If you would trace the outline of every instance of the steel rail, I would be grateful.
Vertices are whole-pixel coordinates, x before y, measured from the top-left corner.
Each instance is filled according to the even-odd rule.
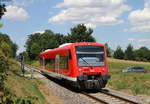
[[[134,101],[132,101],[128,99],[116,95],[110,94],[109,93],[105,93],[105,92],[100,92],[96,94],[102,93],[102,94],[106,94],[108,96],[114,97],[116,100],[119,99],[121,103],[121,101],[127,102],[125,103],[126,104],[126,103],[130,103],[130,104],[140,104],[140,103]],[[111,103],[112,101],[111,100],[107,100],[107,101],[102,98],[99,98],[98,95],[97,96],[95,95],[94,96],[89,94],[89,93],[83,92],[81,94],[85,95],[86,96],[95,100],[99,102],[104,103],[104,104],[113,104]],[[114,104],[114,103],[113,103]]]
[[[101,90],[101,94],[102,93],[109,95],[113,97],[118,98],[124,101],[128,102],[132,104],[140,104],[140,103],[127,98],[123,97],[110,93],[109,94],[109,90],[107,91]]]
[[[89,94],[85,92],[81,92],[81,94],[82,94],[95,100],[101,103],[108,104],[109,104],[109,103],[103,100]]]

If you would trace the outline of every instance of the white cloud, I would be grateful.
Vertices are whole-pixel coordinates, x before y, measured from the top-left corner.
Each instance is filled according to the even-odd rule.
[[[130,32],[150,32],[150,0],[146,0],[144,7],[142,10],[139,9],[131,12],[128,17],[130,24],[131,22],[132,27],[129,29],[125,29],[125,31]]]
[[[129,38],[128,40],[133,42],[137,42],[146,43],[150,43],[150,39],[141,39]]]
[[[94,24],[89,23],[84,25],[88,28],[95,28],[97,26]]]
[[[18,55],[26,50],[25,47],[20,47],[22,48],[19,47],[18,51],[17,49],[17,55]]]
[[[43,31],[36,31],[31,34],[39,33],[42,34],[46,31],[45,30]]]
[[[49,19],[49,23],[59,23],[70,22],[76,24],[81,23],[88,24],[89,27],[89,23],[93,28],[93,26],[95,27],[98,25],[115,25],[123,23],[124,21],[118,18],[120,17],[122,13],[131,9],[130,7],[124,4],[125,0],[64,0],[63,2],[56,5],[57,8],[61,8],[64,10],[62,10],[57,14]]]
[[[7,11],[4,16],[4,18],[14,20],[21,21],[26,20],[29,16],[26,10],[22,8],[17,7],[17,6],[10,5],[6,7]]]

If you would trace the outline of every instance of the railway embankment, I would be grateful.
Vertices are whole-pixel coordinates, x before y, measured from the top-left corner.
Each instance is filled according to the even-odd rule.
[[[48,88],[46,83],[42,80],[45,80],[45,78],[41,75],[36,72],[32,73],[34,74],[34,77],[31,78],[31,74],[32,75],[30,71],[26,71],[24,75],[24,77],[20,68],[20,67],[15,60],[11,60],[10,63],[11,64],[9,70],[7,70],[7,80],[5,80],[5,87],[9,92],[11,94],[11,98],[15,104],[64,104],[61,102],[63,102],[60,98],[56,96],[52,93],[51,93],[52,91],[53,90]],[[9,103],[12,104],[14,103]]]

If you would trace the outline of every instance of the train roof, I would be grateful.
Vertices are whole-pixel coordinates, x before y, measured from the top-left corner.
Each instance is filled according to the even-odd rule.
[[[102,44],[94,42],[80,42],[76,43],[66,43],[61,45],[57,48],[52,49],[48,49],[40,53],[40,56],[44,54],[48,54],[50,52],[55,52],[59,50],[64,50],[71,49],[72,46],[87,45],[91,45],[104,46],[104,44]]]

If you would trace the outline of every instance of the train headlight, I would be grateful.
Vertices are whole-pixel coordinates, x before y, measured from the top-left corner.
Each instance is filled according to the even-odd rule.
[[[79,68],[79,72],[82,72],[82,70],[83,69]]]

